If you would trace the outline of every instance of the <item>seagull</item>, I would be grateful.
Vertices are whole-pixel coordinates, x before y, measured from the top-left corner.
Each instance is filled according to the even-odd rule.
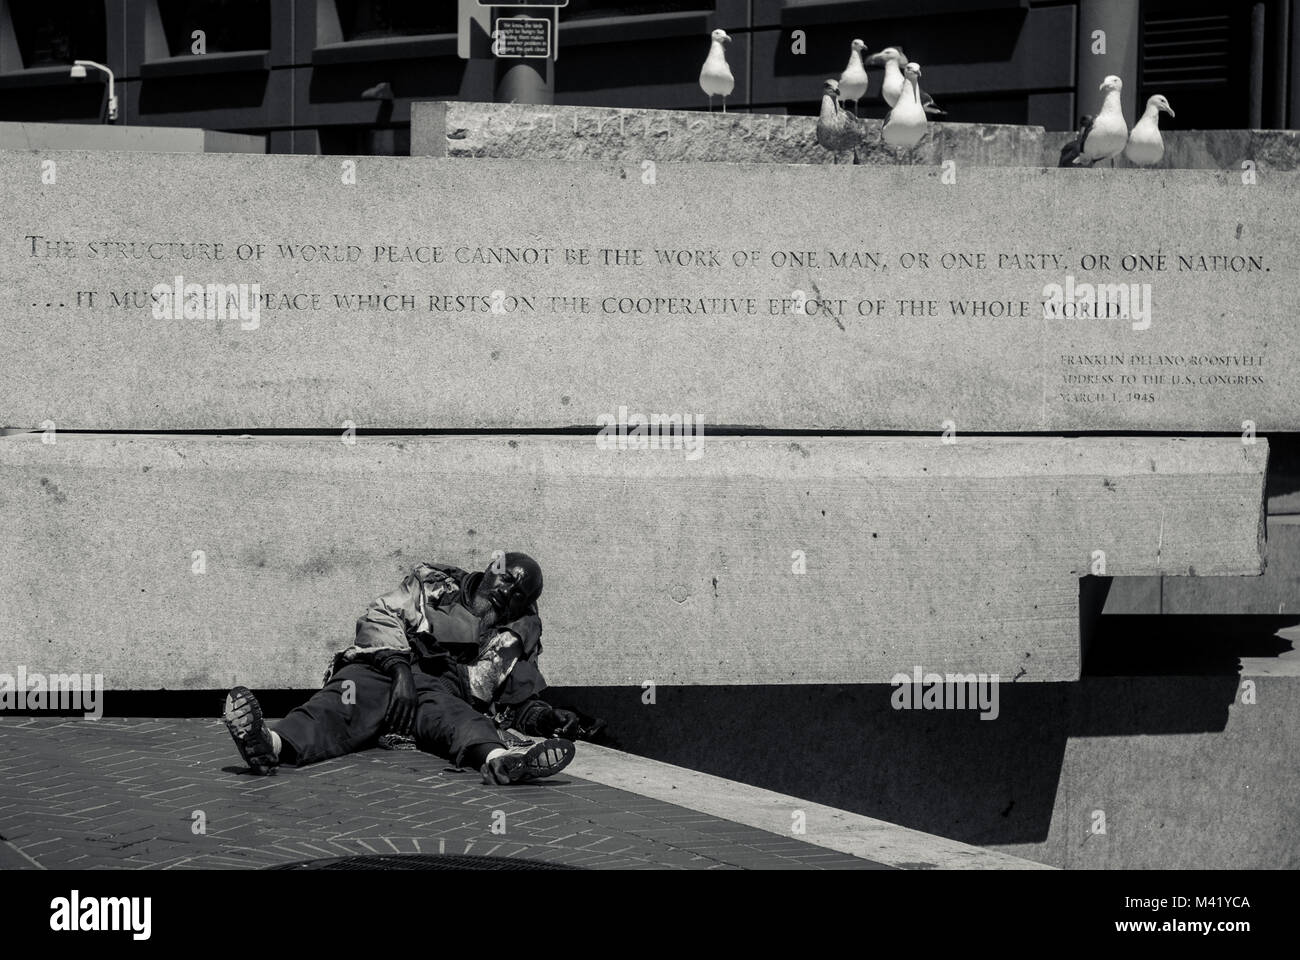
[[[841,89],[837,81],[833,79],[828,79],[824,82],[821,109],[816,126],[816,140],[821,146],[835,155],[838,164],[838,155],[845,150],[854,150],[853,162],[858,163],[856,147],[862,140],[862,123],[842,108],[839,104]]]
[[[1060,160],[1058,166],[1063,167],[1071,167],[1075,165],[1082,153],[1082,143],[1087,133],[1092,127],[1094,120],[1093,115],[1083,115],[1080,119],[1078,130],[1074,139],[1066,143],[1060,150]]]
[[[882,86],[882,97],[891,108],[895,106],[906,85],[902,67],[908,62],[900,47],[888,47],[871,57],[868,62],[875,66],[884,65],[885,76]],[[921,103],[928,115],[947,116],[946,111],[940,109],[929,94],[922,92]]]
[[[1129,161],[1140,166],[1152,166],[1159,163],[1163,156],[1164,148],[1157,117],[1161,111],[1168,113],[1172,118],[1176,115],[1163,95],[1155,95],[1148,99],[1145,111],[1130,133],[1125,151],[1125,155]]]
[[[1121,99],[1122,81],[1117,75],[1106,76],[1099,88],[1105,95],[1101,109],[1093,121],[1082,125],[1077,138],[1078,158],[1073,165],[1093,166],[1098,161],[1112,160],[1122,152],[1128,142],[1128,127],[1123,116]]]
[[[862,57],[867,45],[860,39],[853,39],[848,64],[839,79],[839,96],[845,102],[852,101],[854,105],[854,116],[856,117],[860,99],[867,94],[869,79],[863,64]]]
[[[882,135],[884,142],[896,147],[914,147],[923,137],[926,131],[927,115],[922,105],[919,84],[921,69],[919,64],[910,61],[903,69],[906,85],[884,124]]]
[[[701,70],[699,81],[701,88],[709,97],[709,107],[712,111],[712,97],[720,94],[723,99],[723,112],[726,113],[726,97],[732,93],[736,82],[726,60],[723,44],[732,40],[723,29],[714,29],[711,34],[711,48]]]

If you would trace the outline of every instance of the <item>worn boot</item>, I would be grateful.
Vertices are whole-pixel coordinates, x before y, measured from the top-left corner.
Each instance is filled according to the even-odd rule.
[[[561,771],[575,756],[575,746],[571,741],[559,738],[551,738],[526,746],[517,746],[507,750],[484,763],[480,770],[485,784],[506,784],[532,781],[552,776]]]
[[[231,690],[226,699],[223,719],[242,757],[255,775],[272,774],[279,761],[275,751],[269,728],[265,724],[260,706],[254,694],[246,687],[236,686]]]

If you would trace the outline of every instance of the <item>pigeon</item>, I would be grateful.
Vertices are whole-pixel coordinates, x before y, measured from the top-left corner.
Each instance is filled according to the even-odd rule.
[[[834,154],[838,164],[838,155],[847,150],[854,150],[854,163],[858,162],[855,148],[862,140],[862,123],[842,108],[839,102],[841,90],[837,80],[827,79],[824,84],[821,108],[816,127],[817,142],[824,148]]]
[[[1130,133],[1125,151],[1125,155],[1130,162],[1140,166],[1152,166],[1159,163],[1164,153],[1164,145],[1159,128],[1158,117],[1160,111],[1168,113],[1172,118],[1176,115],[1163,95],[1154,95],[1148,99],[1145,111]]]
[[[869,79],[862,61],[862,55],[867,48],[863,40],[853,39],[848,64],[839,79],[839,96],[843,102],[853,101],[854,105],[853,113],[856,118],[860,100],[868,91]]]
[[[884,65],[885,77],[882,87],[882,95],[888,106],[894,107],[905,88],[906,83],[903,72],[903,66],[908,62],[900,47],[888,47],[871,57],[868,62],[875,66]],[[935,116],[947,116],[946,111],[940,109],[929,94],[922,92],[921,102],[927,114]]]
[[[1128,142],[1128,127],[1123,116],[1121,99],[1122,81],[1118,76],[1111,75],[1106,77],[1098,89],[1105,92],[1102,108],[1090,124],[1084,124],[1080,129],[1077,143],[1079,156],[1073,165],[1092,166],[1099,161],[1113,160],[1123,151]]]
[[[723,44],[732,40],[723,29],[714,29],[711,34],[711,48],[701,70],[699,81],[701,88],[709,97],[709,107],[712,111],[712,100],[715,95],[721,95],[723,99],[723,112],[726,113],[726,98],[733,92],[735,80],[726,60]]]
[[[891,146],[912,148],[923,138],[926,131],[927,119],[926,111],[922,105],[919,83],[921,68],[918,63],[910,62],[903,68],[905,87],[885,122],[882,133],[883,141]]]

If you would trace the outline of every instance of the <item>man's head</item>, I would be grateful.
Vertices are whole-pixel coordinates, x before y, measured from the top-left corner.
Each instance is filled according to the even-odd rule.
[[[509,552],[495,555],[484,573],[479,590],[481,595],[488,600],[499,615],[507,615],[502,619],[508,619],[522,615],[535,603],[542,593],[543,581],[541,568],[533,558],[522,552]]]

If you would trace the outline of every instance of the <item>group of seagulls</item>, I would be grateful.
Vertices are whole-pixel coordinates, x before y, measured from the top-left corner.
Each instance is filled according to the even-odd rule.
[[[882,129],[882,140],[893,147],[912,148],[924,137],[929,115],[945,115],[931,97],[920,90],[919,79],[922,74],[920,65],[907,59],[900,47],[889,47],[865,59],[866,45],[860,38],[851,42],[848,64],[839,79],[827,79],[823,86],[822,102],[817,125],[817,138],[820,145],[835,153],[850,149],[863,139],[863,125],[857,114],[858,106],[868,91],[870,82],[866,66],[883,66],[885,74],[881,89],[882,98],[891,109]],[[842,104],[852,101],[854,109],[851,114]]]
[[[1122,153],[1131,162],[1140,166],[1151,166],[1160,162],[1165,151],[1158,121],[1160,111],[1175,116],[1166,98],[1160,94],[1149,97],[1143,115],[1130,132],[1123,114],[1121,99],[1123,83],[1120,77],[1112,75],[1105,78],[1099,89],[1104,93],[1103,103],[1096,116],[1083,115],[1076,137],[1061,149],[1060,167],[1092,166],[1098,162],[1112,161]]]
[[[883,141],[892,146],[906,148],[914,147],[924,136],[928,115],[945,115],[931,97],[920,90],[921,66],[907,59],[900,47],[888,47],[866,58],[866,45],[860,38],[851,42],[848,64],[838,80],[828,78],[823,87],[822,105],[817,125],[817,140],[823,147],[837,153],[851,149],[862,139],[863,124],[857,117],[858,107],[869,88],[868,66],[882,67],[885,73],[881,89],[883,99],[891,109],[882,131]],[[700,86],[709,99],[710,111],[715,96],[722,97],[722,111],[726,113],[726,98],[734,91],[735,81],[726,59],[724,44],[732,40],[722,28],[711,31],[711,45],[699,77]],[[853,102],[852,114],[843,107],[844,102]]]
[[[890,46],[867,58],[867,46],[860,38],[851,41],[848,64],[838,79],[826,79],[815,133],[820,146],[836,154],[852,149],[863,140],[864,124],[858,117],[858,106],[869,90],[868,65],[884,68],[881,96],[891,109],[882,130],[882,141],[893,147],[911,149],[923,138],[930,115],[946,115],[920,87],[921,65],[908,60],[900,47]],[[1092,166],[1098,162],[1112,161],[1122,153],[1135,165],[1150,166],[1159,163],[1165,153],[1157,116],[1162,112],[1175,116],[1165,96],[1150,96],[1143,115],[1130,131],[1124,118],[1121,100],[1122,78],[1108,75],[1099,88],[1105,94],[1099,113],[1082,117],[1076,137],[1061,150],[1060,167]],[[732,40],[723,29],[712,30],[711,45],[698,82],[709,98],[710,111],[714,96],[722,96],[722,111],[726,113],[726,99],[734,90],[735,80],[727,62],[724,45]],[[851,114],[843,105],[850,102],[854,105]]]

